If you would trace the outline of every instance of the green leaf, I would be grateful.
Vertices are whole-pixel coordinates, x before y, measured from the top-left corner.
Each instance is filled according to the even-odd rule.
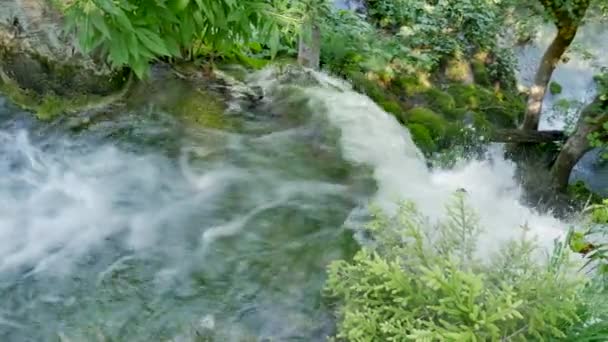
[[[90,14],[90,19],[94,27],[101,32],[103,36],[107,39],[111,39],[111,35],[109,29],[104,20],[103,15],[95,11]]]
[[[160,56],[167,56],[171,55],[160,36],[149,30],[144,28],[140,28],[134,31],[134,32],[145,47],[154,53]]]

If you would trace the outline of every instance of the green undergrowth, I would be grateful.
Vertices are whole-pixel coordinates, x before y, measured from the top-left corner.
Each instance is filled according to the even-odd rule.
[[[421,215],[412,203],[404,203],[393,217],[376,210],[374,220],[364,229],[369,239],[352,260],[336,261],[329,266],[325,294],[334,301],[338,326],[335,341],[604,341],[608,330],[603,320],[608,312],[607,300],[599,300],[596,284],[576,271],[576,267],[569,261],[571,252],[564,243],[556,242],[554,250],[544,261],[535,242],[527,237],[523,228],[521,238],[506,243],[492,255],[481,258],[476,254],[479,235],[492,227],[481,227],[476,215],[467,204],[466,193],[458,191],[446,209],[447,215],[441,223],[434,224]]]
[[[477,84],[448,83],[428,82],[428,77],[407,75],[394,77],[388,84],[375,75],[365,75],[361,73],[353,73],[349,78],[356,90],[366,94],[387,112],[392,114],[402,123],[409,128],[414,141],[427,156],[464,143],[478,143],[494,128],[515,128],[524,113],[524,99],[518,95],[504,90],[497,90]],[[478,137],[471,137],[471,132],[475,133]],[[465,131],[469,132],[467,136],[462,136]]]

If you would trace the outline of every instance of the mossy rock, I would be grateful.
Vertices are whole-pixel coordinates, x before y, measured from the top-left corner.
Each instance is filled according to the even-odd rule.
[[[227,129],[235,127],[234,121],[224,114],[226,107],[222,100],[210,93],[201,89],[196,89],[186,94],[180,99],[175,108],[171,109],[176,115],[186,123],[214,129]]]
[[[391,88],[393,88],[393,91],[400,93],[401,92],[411,96],[421,94],[428,90],[430,88],[416,76],[407,75],[394,78],[391,83]]]
[[[497,93],[482,87],[475,85],[452,84],[446,91],[452,95],[458,109],[462,108],[484,114],[490,122],[501,127],[515,127],[516,123],[523,114],[525,104],[522,97],[505,93]],[[453,117],[454,112],[450,113]]]
[[[39,120],[49,121],[57,117],[62,114],[71,114],[96,108],[106,106],[124,96],[129,87],[130,82],[124,85],[123,89],[113,94],[106,96],[94,95],[86,94],[70,96],[61,96],[56,94],[51,91],[43,94],[39,94],[31,89],[22,88],[18,83],[6,76],[0,67],[0,93],[3,94],[19,107],[25,110],[33,112]]]
[[[451,95],[446,92],[436,88],[430,88],[424,92],[424,96],[427,103],[430,108],[443,114],[454,111],[456,104],[454,99]]]
[[[424,107],[416,107],[405,113],[404,121],[408,124],[419,124],[426,127],[429,131],[434,140],[440,137],[445,133],[447,122],[443,117],[432,110]]]
[[[412,123],[407,125],[409,131],[412,139],[419,149],[426,155],[430,154],[437,151],[437,146],[430,132],[426,126],[416,123]]]
[[[455,82],[459,82],[467,84],[471,84],[473,81],[473,72],[469,63],[461,58],[457,57],[451,59],[446,63],[445,68],[445,77],[450,81]]]
[[[351,82],[354,89],[365,94],[372,99],[377,102],[381,102],[387,98],[387,93],[386,89],[382,88],[378,83],[369,79],[362,73],[352,73],[349,78]]]
[[[121,88],[127,80],[128,75],[126,69],[106,74],[98,74],[92,70],[85,70],[80,66],[61,61],[54,61],[45,56],[19,51],[0,50],[0,66],[10,78],[22,88],[30,90],[42,96],[52,94],[61,97],[77,97],[83,95],[107,96],[114,93]]]
[[[484,62],[476,59],[471,62],[471,66],[475,82],[478,84],[486,87],[491,86],[490,76],[488,71]]]
[[[396,101],[386,99],[378,102],[378,105],[385,111],[389,113],[393,114],[398,117],[402,114],[403,110],[400,104]]]
[[[474,85],[452,84],[447,89],[447,91],[453,98],[457,107],[460,108],[466,108],[474,110],[478,109],[482,104],[487,104],[488,102],[492,102],[491,97],[493,97],[492,93],[487,90]]]
[[[554,81],[552,81],[551,83],[550,81],[549,88],[550,92],[552,95],[556,95],[561,94],[563,90],[562,86],[558,83]]]

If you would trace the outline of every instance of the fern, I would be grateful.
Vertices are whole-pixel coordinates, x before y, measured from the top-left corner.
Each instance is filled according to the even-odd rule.
[[[582,336],[582,331],[574,332],[590,320],[589,297],[585,295],[586,280],[573,274],[568,259],[569,250],[558,244],[550,262],[541,263],[536,260],[536,245],[523,234],[521,239],[509,243],[491,260],[479,261],[474,256],[476,240],[481,232],[476,216],[467,205],[465,195],[458,192],[447,208],[447,220],[438,224],[430,224],[411,203],[404,203],[396,215],[390,217],[376,211],[375,220],[366,228],[374,241],[357,253],[352,262],[338,261],[329,266],[326,294],[337,301],[338,332],[335,338],[347,341],[485,341],[567,340],[574,334]],[[604,326],[598,323],[586,330],[599,329]]]

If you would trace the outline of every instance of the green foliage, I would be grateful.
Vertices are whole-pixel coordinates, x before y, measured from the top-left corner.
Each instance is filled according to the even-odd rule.
[[[429,90],[429,87],[419,80],[416,76],[404,75],[397,77],[391,82],[391,86],[393,87],[395,91],[410,96],[421,94]]]
[[[430,155],[437,150],[437,146],[430,132],[426,126],[416,123],[412,123],[407,125],[409,131],[413,141],[422,152],[426,155]]]
[[[383,108],[383,110],[389,113],[391,113],[397,116],[401,115],[403,111],[401,106],[398,102],[389,100],[388,99],[386,100],[382,100],[378,102],[378,105]]]
[[[455,102],[452,96],[446,92],[439,89],[433,87],[429,89],[424,92],[425,99],[431,109],[435,110],[445,115],[454,114],[456,106]]]
[[[468,0],[455,2],[445,1],[413,0],[367,0],[368,15],[375,25],[370,25],[362,15],[349,11],[334,11],[323,21],[322,64],[331,71],[343,75],[349,72],[385,72],[391,75],[413,75],[419,72],[433,72],[438,68],[443,60],[460,55],[464,56],[473,49],[490,50],[496,48],[496,39],[501,27],[500,7],[492,2],[485,0]]]
[[[479,60],[474,60],[471,62],[471,66],[474,77],[475,82],[480,85],[485,86],[487,87],[491,85],[490,76],[484,62]]]
[[[440,115],[433,111],[427,108],[423,107],[416,107],[405,113],[404,121],[410,124],[419,124],[425,126],[429,131],[433,139],[437,139],[441,137],[445,132],[447,123],[445,119]]]
[[[394,217],[376,213],[374,220],[366,229],[373,240],[350,261],[337,261],[330,265],[326,289],[328,296],[337,300],[338,339],[348,341],[511,341],[566,340],[572,329],[581,326],[582,312],[589,307],[582,294],[586,283],[580,278],[572,275],[568,266],[568,251],[558,243],[549,264],[538,263],[535,258],[536,245],[523,235],[521,239],[509,242],[492,259],[481,261],[475,255],[477,240],[482,230],[476,217],[466,203],[466,194],[459,191],[448,206],[446,220],[434,225],[419,214],[413,204],[405,202]]]
[[[485,115],[488,121],[503,127],[513,127],[519,116],[523,114],[525,104],[522,98],[514,94],[499,92],[493,92],[487,89],[474,85],[453,84],[447,88],[447,92],[453,96],[457,108],[462,108],[480,113]]]
[[[75,0],[64,9],[70,29],[77,31],[81,48],[87,53],[95,50],[106,56],[109,63],[116,68],[128,66],[140,77],[145,77],[149,62],[160,57],[191,57],[203,53],[213,56],[230,54],[255,37],[261,38],[275,52],[278,48],[280,36],[279,21],[273,13],[273,7],[265,0],[176,0],[164,1],[142,0]]]
[[[448,80],[454,82],[465,82],[469,80],[472,72],[470,64],[466,61],[460,56],[459,57],[450,59],[447,63],[446,70],[445,74]]]
[[[549,87],[550,93],[553,95],[557,95],[562,93],[562,86],[558,83],[554,81],[552,81],[551,83],[550,81]]]

